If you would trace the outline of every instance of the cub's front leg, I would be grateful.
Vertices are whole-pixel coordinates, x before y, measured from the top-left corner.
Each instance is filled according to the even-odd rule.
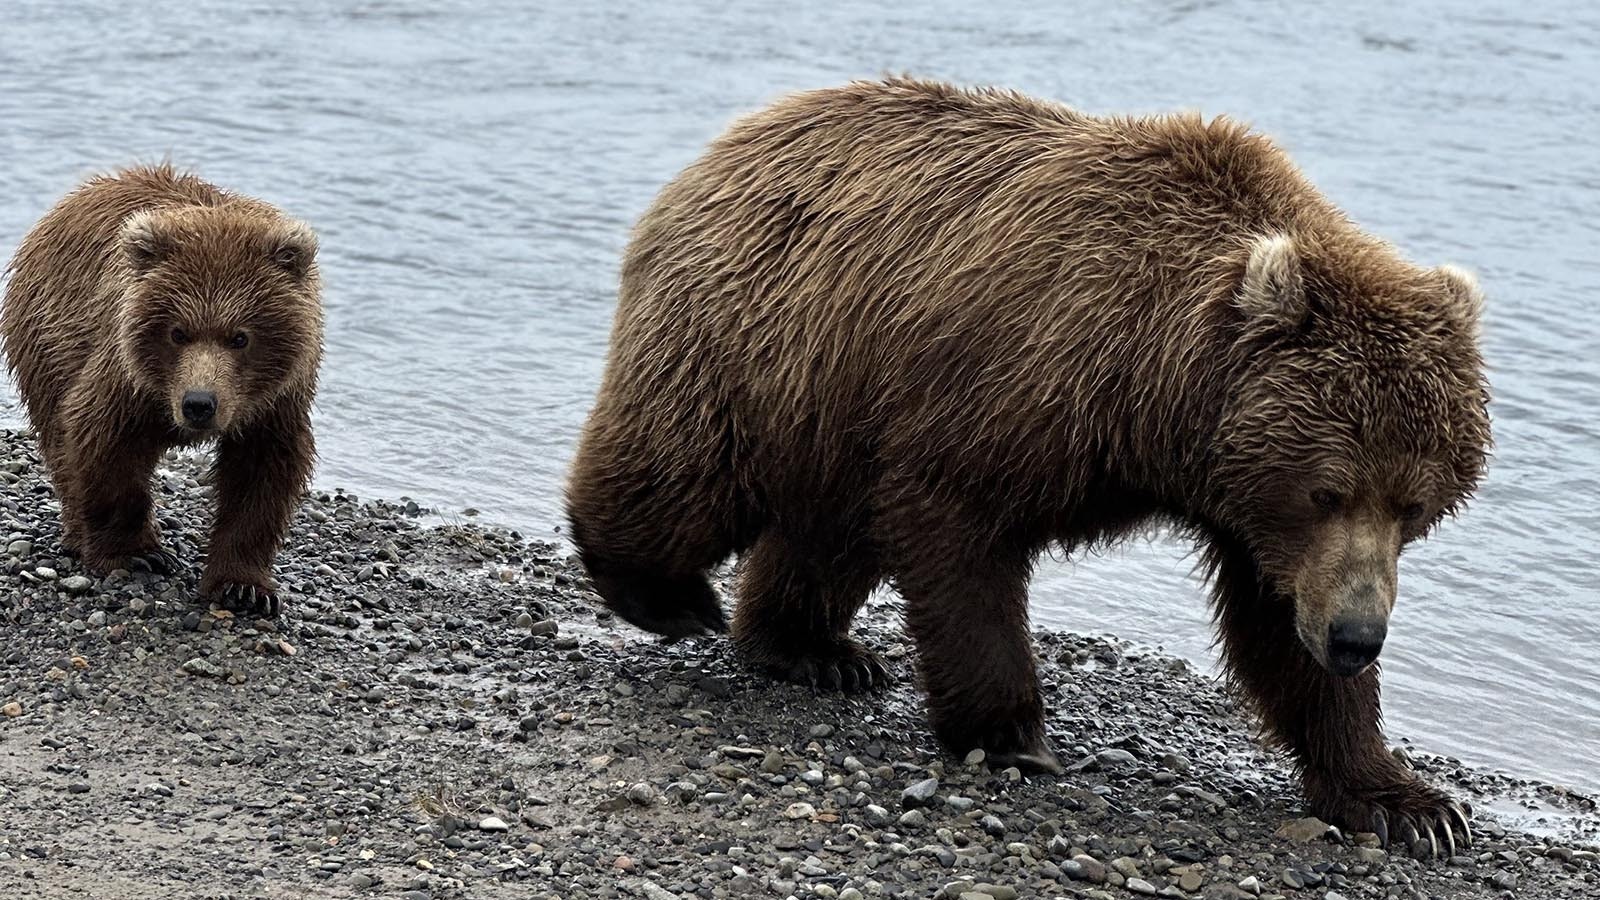
[[[213,479],[217,495],[217,511],[200,588],[203,594],[218,597],[226,607],[240,612],[276,616],[282,609],[271,567],[309,480],[316,455],[308,412],[302,407],[286,403],[220,441]]]

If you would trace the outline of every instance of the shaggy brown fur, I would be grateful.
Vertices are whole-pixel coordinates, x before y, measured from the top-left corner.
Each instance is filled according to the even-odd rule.
[[[214,473],[219,505],[200,588],[237,608],[278,612],[271,566],[311,471],[315,451],[308,417],[321,356],[322,318],[315,235],[264,202],[226,192],[164,165],[93,178],[61,201],[26,237],[12,261],[0,326],[6,352],[62,504],[64,544],[94,570],[138,567],[172,571],[178,561],[161,546],[150,490],[150,475],[162,452],[171,447],[215,439],[219,449]]]
[[[745,657],[786,677],[846,687],[879,682],[883,666],[847,636],[851,618],[875,585],[888,578],[903,594],[936,732],[947,742],[1052,770],[1028,631],[1027,583],[1034,558],[1052,542],[1076,551],[1163,521],[1187,531],[1204,547],[1227,663],[1275,739],[1293,753],[1315,812],[1351,827],[1452,840],[1466,824],[1459,810],[1383,751],[1375,658],[1394,598],[1398,552],[1464,503],[1482,473],[1490,433],[1477,337],[1478,289],[1463,272],[1413,266],[1329,205],[1273,143],[1224,118],[1098,118],[1010,93],[893,79],[798,95],[738,123],[663,192],[639,224],[626,257],[608,367],[568,485],[572,531],[599,592],[621,616],[673,637],[726,627],[705,571],[731,552],[743,552],[733,637]]]

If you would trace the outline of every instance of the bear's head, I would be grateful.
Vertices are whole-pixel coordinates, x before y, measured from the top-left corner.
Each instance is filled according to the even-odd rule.
[[[192,435],[224,434],[246,423],[288,391],[307,390],[314,384],[321,353],[322,319],[315,233],[306,225],[287,218],[265,204],[242,200],[220,205],[147,210],[132,215],[123,223],[118,244],[127,273],[120,316],[123,361],[140,387],[163,400],[175,428]]]
[[[1217,524],[1248,548],[1272,601],[1293,603],[1296,631],[1309,653],[1330,672],[1354,676],[1376,661],[1397,594],[1397,561],[1404,547],[1462,508],[1483,474],[1490,445],[1487,389],[1478,344],[1481,295],[1471,275],[1451,267],[1429,269],[1411,265],[1371,238],[1268,235],[1254,240],[1236,258],[1234,302],[1247,360],[1220,422],[1209,488]]]

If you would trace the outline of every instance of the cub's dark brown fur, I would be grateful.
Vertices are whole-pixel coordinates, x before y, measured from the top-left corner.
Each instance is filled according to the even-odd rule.
[[[161,544],[150,491],[152,469],[166,448],[210,440],[217,442],[215,474],[218,508],[200,588],[237,607],[277,612],[271,566],[314,463],[309,413],[321,357],[322,317],[314,232],[265,203],[221,190],[197,178],[163,166],[131,169],[90,180],[61,201],[26,237],[12,260],[0,325],[4,348],[61,501],[64,544],[94,570],[137,567],[171,570],[178,562]]]
[[[1052,770],[1028,630],[1027,583],[1035,557],[1051,543],[1076,551],[1163,521],[1186,531],[1204,550],[1229,669],[1275,739],[1294,755],[1315,812],[1347,826],[1449,843],[1466,828],[1461,811],[1384,751],[1375,660],[1395,596],[1398,552],[1464,503],[1481,477],[1490,435],[1477,333],[1478,288],[1462,271],[1418,266],[1348,222],[1270,141],[1233,122],[1192,117],[1098,118],[1010,93],[894,79],[802,94],[739,122],[662,193],[638,225],[624,263],[609,364],[568,485],[572,533],[601,595],[625,619],[670,636],[726,627],[706,570],[731,553],[742,553],[732,636],[746,658],[785,677],[847,687],[878,683],[885,671],[847,632],[872,587],[888,579],[902,593],[936,732],[948,743]]]

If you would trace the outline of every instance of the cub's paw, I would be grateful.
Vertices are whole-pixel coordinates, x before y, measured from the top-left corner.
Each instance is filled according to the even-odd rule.
[[[1458,849],[1471,845],[1470,807],[1407,773],[1409,780],[1401,785],[1371,790],[1346,789],[1343,801],[1321,808],[1321,815],[1328,821],[1354,831],[1367,831],[1376,834],[1385,850],[1397,844],[1418,859],[1448,858],[1457,855]]]
[[[886,665],[877,654],[847,638],[827,647],[798,654],[765,654],[751,661],[774,678],[810,687],[814,691],[841,691],[846,693],[881,690],[892,684],[894,679]]]

